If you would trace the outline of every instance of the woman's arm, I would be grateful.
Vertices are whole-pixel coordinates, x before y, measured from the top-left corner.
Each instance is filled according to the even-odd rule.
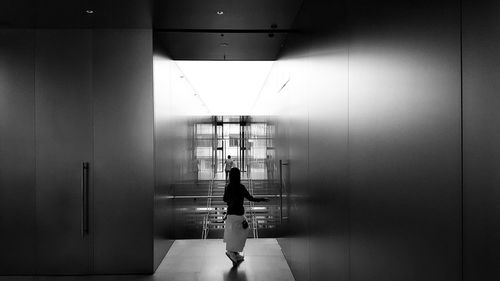
[[[256,198],[251,195],[246,188],[246,187],[243,186],[244,192],[243,194],[246,199],[253,202],[268,202],[269,200],[270,199],[264,198]]]

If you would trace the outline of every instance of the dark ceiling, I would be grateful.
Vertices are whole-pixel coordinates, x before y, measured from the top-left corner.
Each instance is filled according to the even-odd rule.
[[[199,60],[275,60],[302,4],[302,0],[0,0],[0,28],[154,28],[155,48],[165,53],[174,59]],[[86,11],[91,9],[92,13]]]

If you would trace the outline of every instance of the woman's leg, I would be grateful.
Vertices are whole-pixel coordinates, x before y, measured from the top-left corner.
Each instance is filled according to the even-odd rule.
[[[238,253],[243,250],[246,240],[248,234],[247,230],[243,229],[242,224],[244,217],[242,216],[228,215],[225,221],[224,238],[224,242],[226,242],[226,254],[233,263],[238,263],[244,260],[243,256]]]

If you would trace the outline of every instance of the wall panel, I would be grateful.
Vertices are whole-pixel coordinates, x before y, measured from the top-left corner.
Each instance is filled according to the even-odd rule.
[[[297,34],[289,37],[289,49],[275,65],[270,79],[278,80],[269,83],[268,87],[280,89],[271,85],[282,83],[287,80],[280,77],[289,77],[287,84],[279,93],[265,92],[270,95],[277,95],[259,105],[270,107],[268,103],[274,100],[279,120],[278,124],[277,151],[278,158],[289,164],[283,167],[286,186],[286,206],[289,210],[288,231],[279,242],[297,280],[325,280],[325,276],[338,280],[348,280],[348,236],[349,238],[347,171],[347,97],[347,62],[347,41],[343,38],[332,40],[320,34],[308,36]]]
[[[280,116],[283,138],[288,138],[286,147],[281,148],[290,158],[291,196],[290,234],[280,241],[288,261],[297,280],[353,280],[458,280],[461,272],[461,153],[460,10],[459,1],[376,1],[361,1],[349,1],[347,9],[343,3],[330,4],[325,1],[306,1],[297,20],[298,28],[304,32],[288,37],[286,49],[277,63],[283,67],[274,69],[288,74],[290,79],[285,88],[273,97],[276,106],[286,105]],[[325,10],[338,12],[338,17],[325,18]],[[299,222],[307,221],[306,232]]]
[[[288,233],[279,242],[297,280],[349,280],[349,192],[347,184],[348,163],[347,159],[348,147],[348,49],[346,32],[338,29],[345,26],[344,15],[346,11],[342,3],[322,1],[306,1],[303,6],[301,12],[296,20],[296,25],[300,32],[289,35],[285,49],[281,57],[275,64],[263,97],[258,107],[271,109],[271,114],[278,114],[278,157],[290,164],[284,167],[285,182],[289,182],[286,192],[288,205],[290,211]],[[286,81],[286,87],[281,88]]]
[[[171,134],[171,123],[172,105],[171,83],[173,68],[173,63],[169,58],[155,54],[154,61],[154,88],[155,110],[155,202],[154,218],[155,220],[154,231],[154,244],[155,268],[159,265],[172,244],[174,236],[174,217],[173,202],[166,197],[172,194],[171,189],[171,185],[173,181],[174,173],[172,162],[174,152],[170,142]]]
[[[296,269],[294,273],[297,280],[303,280],[310,275],[310,265],[307,257],[310,250],[309,239],[311,212],[311,206],[310,206],[312,195],[308,189],[308,174],[310,166],[308,152],[308,96],[303,94],[307,89],[308,85],[306,79],[295,79],[289,81],[290,87],[282,94],[287,94],[289,98],[288,103],[288,110],[284,113],[287,119],[287,137],[289,138],[288,157],[282,160],[288,162],[288,167],[290,174],[289,197],[289,241],[288,252],[286,253],[288,260],[292,267]],[[292,56],[289,61],[284,62],[289,70],[297,77],[306,75],[308,68],[303,66],[304,58],[297,58]]]
[[[154,177],[153,140],[153,107],[152,30],[90,30],[80,29],[20,30],[1,30],[0,53],[0,210],[2,247],[0,274],[25,274],[148,273],[153,272],[153,199]],[[91,238],[81,234],[82,201],[81,186],[81,161],[90,162],[91,172],[90,177],[97,188],[91,199]]]
[[[92,136],[91,67],[91,30],[36,30],[36,54],[35,77],[36,107],[36,160],[37,170],[36,174],[37,218],[37,269],[39,274],[80,274],[89,273],[90,238],[87,233],[82,233],[82,209],[84,203],[82,199],[82,162],[91,162]]]
[[[93,84],[94,106],[94,156],[95,160],[94,227],[95,240],[94,247],[94,265],[95,273],[149,273],[153,271],[153,202],[154,180],[153,137],[153,65],[152,30],[95,30],[93,37]]]
[[[351,7],[352,25],[349,50],[349,136],[351,207],[351,280],[458,280],[460,275],[460,222],[461,187],[460,126],[460,11],[458,1],[408,1],[396,3],[392,1],[379,1],[375,4],[356,0]]]
[[[207,119],[207,109],[194,94],[194,90],[174,61],[162,52],[160,39],[155,33],[154,44],[154,87],[155,109],[155,224],[154,234],[155,238],[155,266],[158,266],[171,245],[174,239],[183,239],[193,236],[198,239],[201,235],[201,231],[196,233],[186,228],[186,218],[182,210],[186,210],[185,200],[173,199],[169,196],[175,195],[175,186],[189,190],[197,185],[197,162],[194,162],[193,139],[194,130],[193,125],[196,119]]]
[[[32,274],[35,270],[36,229],[35,196],[35,151],[34,108],[34,32],[30,30],[20,30],[0,30],[0,250],[0,274]]]
[[[499,17],[500,5],[499,1],[473,1],[465,0],[463,4],[463,83],[464,119],[464,271],[464,280],[500,280],[500,247],[498,241],[500,234],[500,177],[499,168],[500,150],[498,145],[500,141],[500,133],[498,129],[500,114],[498,109],[500,105],[500,56],[498,52],[500,45],[500,22]]]
[[[349,190],[347,184],[348,158],[348,72],[347,40],[341,37],[330,42],[321,40],[309,51],[308,62],[310,66],[307,71],[310,78],[307,89],[315,89],[309,96],[309,130],[308,134],[309,180],[308,187],[312,192],[310,201],[311,211],[310,228],[311,280],[324,280],[326,275],[333,280],[348,280],[349,228]]]

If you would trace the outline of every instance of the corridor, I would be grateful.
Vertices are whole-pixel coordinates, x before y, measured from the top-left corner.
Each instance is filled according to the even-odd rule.
[[[493,281],[500,280],[500,6],[500,0],[78,0],[0,0],[0,281],[174,281],[178,280],[223,281]],[[239,232],[238,247],[227,247],[234,260],[242,250],[247,260],[233,270],[220,239],[232,230]],[[247,248],[240,247],[246,237]]]

